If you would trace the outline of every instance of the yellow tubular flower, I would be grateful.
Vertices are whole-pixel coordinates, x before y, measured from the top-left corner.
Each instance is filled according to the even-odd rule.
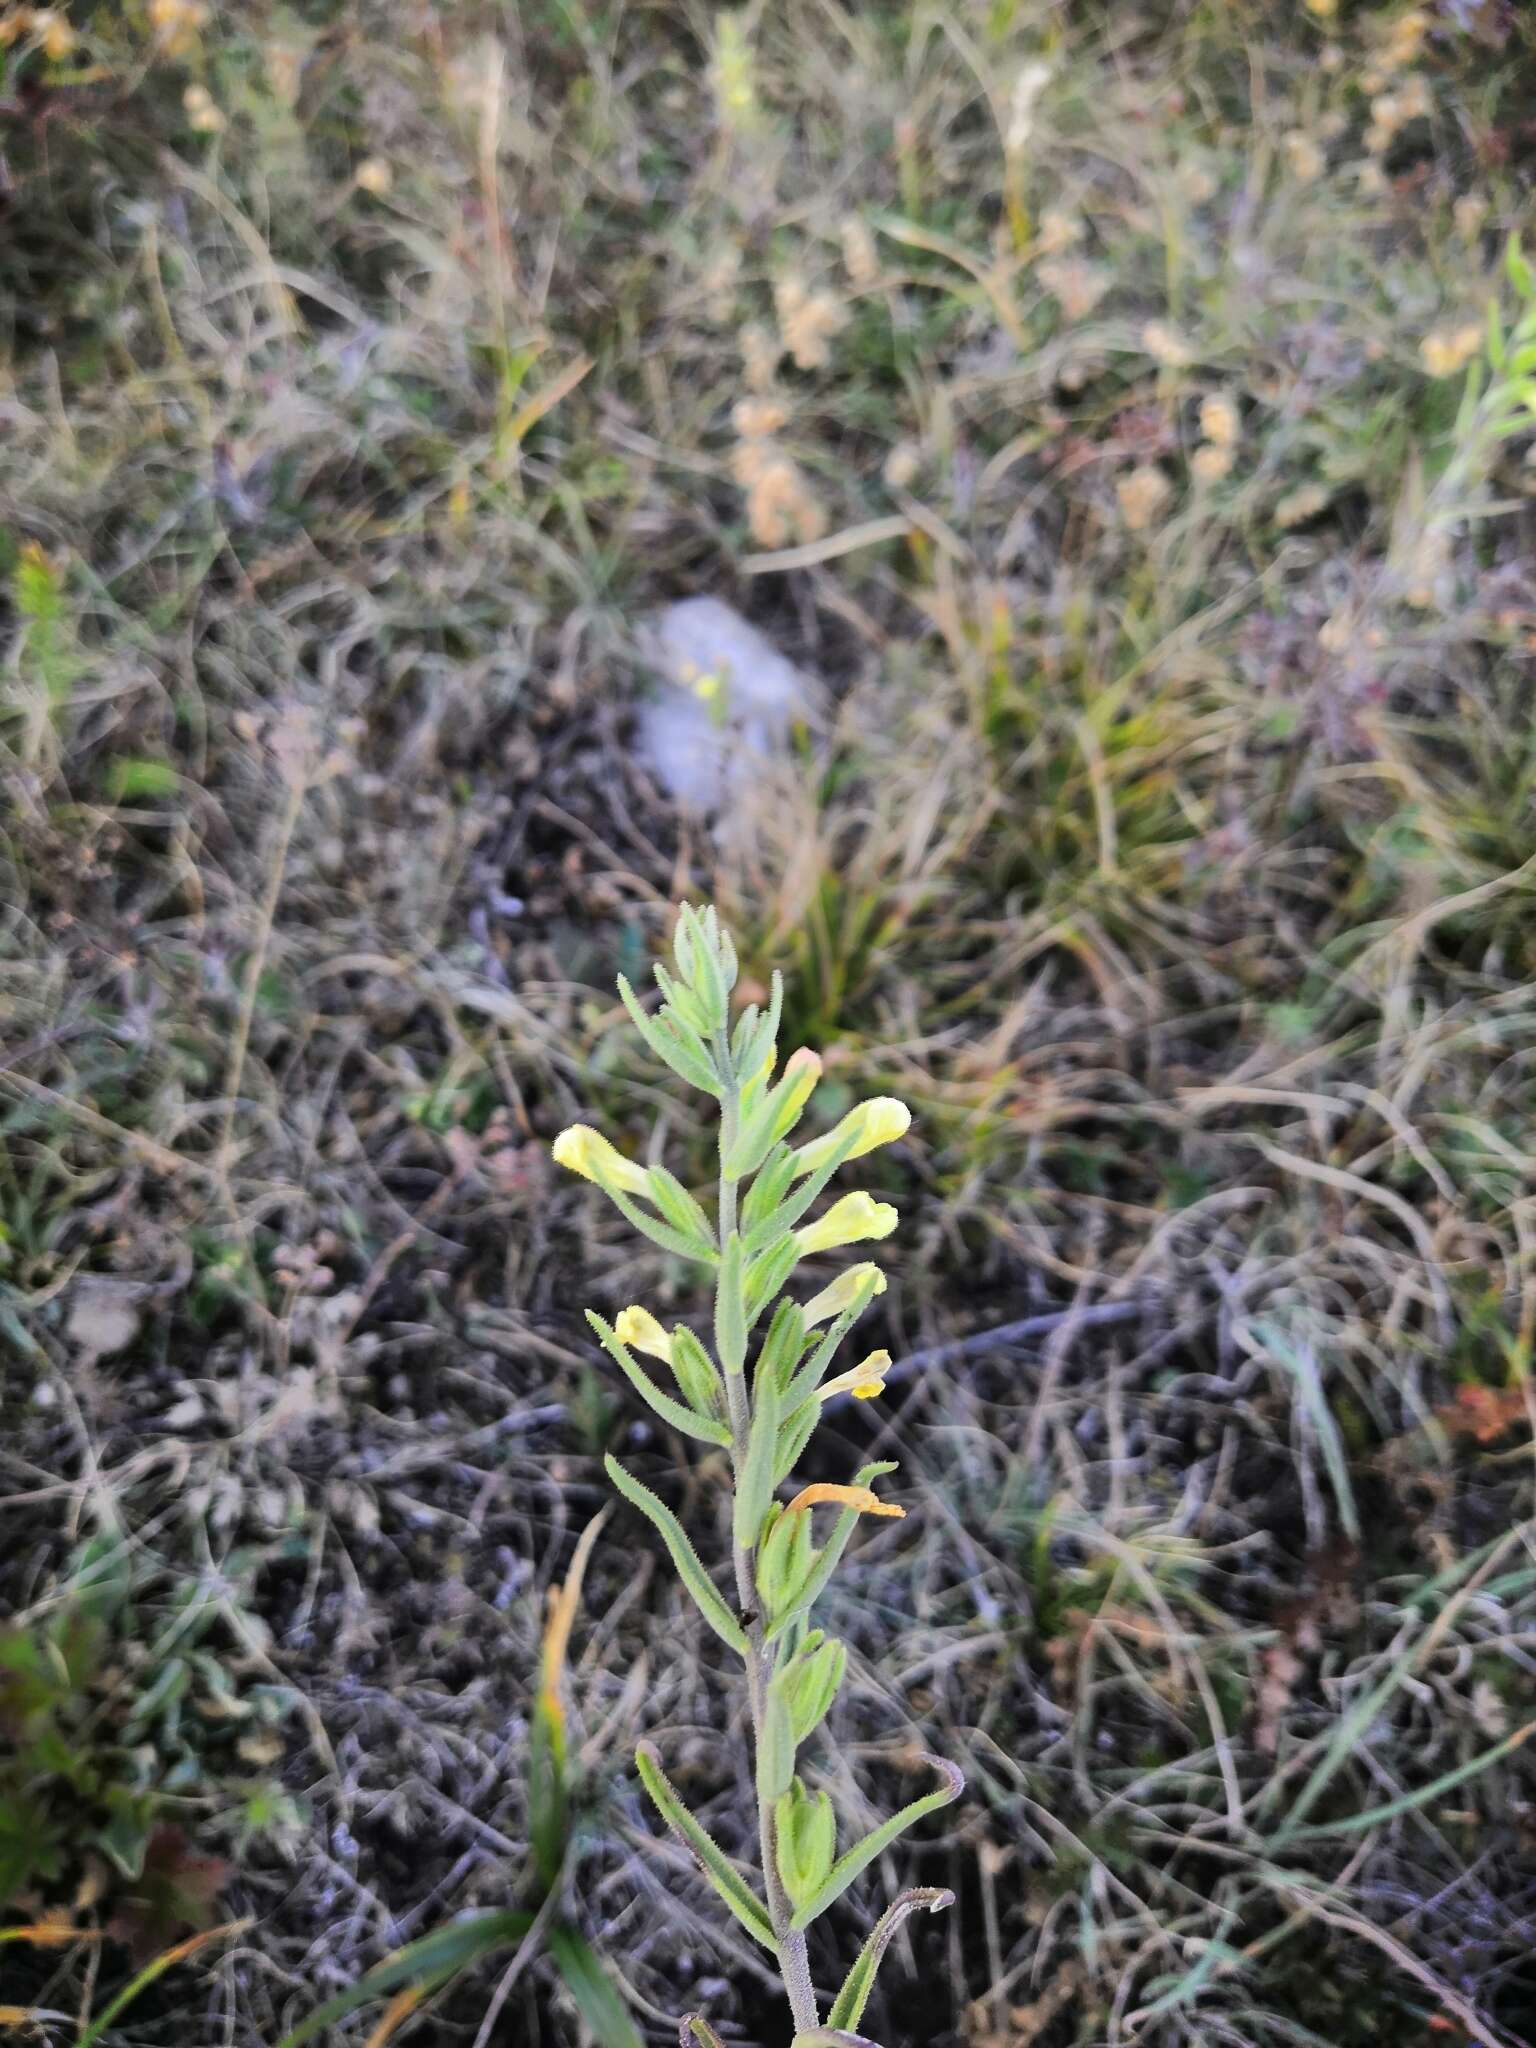
[[[894,1098],[881,1097],[867,1100],[848,1112],[831,1132],[799,1149],[795,1155],[794,1175],[797,1179],[820,1169],[851,1134],[854,1141],[846,1157],[851,1160],[902,1137],[911,1125],[911,1113],[905,1104]]]
[[[883,1502],[868,1488],[824,1482],[817,1482],[805,1488],[785,1508],[786,1517],[816,1505],[830,1504],[853,1509],[856,1513],[893,1518],[904,1518],[906,1510],[896,1505]]]
[[[804,1323],[808,1330],[843,1313],[856,1305],[866,1285],[870,1286],[870,1299],[884,1293],[887,1286],[886,1275],[874,1263],[864,1262],[848,1268],[806,1304],[804,1310]]]
[[[884,1377],[891,1365],[890,1352],[882,1349],[871,1353],[856,1367],[826,1383],[818,1392],[817,1399],[823,1403],[845,1391],[858,1399],[871,1399],[884,1392]]]
[[[628,1194],[648,1196],[650,1191],[649,1177],[645,1169],[622,1155],[611,1143],[592,1127],[578,1124],[568,1127],[554,1141],[552,1152],[555,1162],[600,1185],[615,1187]]]
[[[658,1320],[646,1309],[636,1304],[621,1310],[615,1325],[615,1333],[619,1341],[632,1349],[644,1352],[670,1365],[672,1361],[672,1341]]]
[[[865,1191],[845,1195],[821,1218],[795,1232],[794,1237],[802,1256],[865,1240],[883,1238],[895,1230],[899,1215],[892,1205],[877,1202]]]

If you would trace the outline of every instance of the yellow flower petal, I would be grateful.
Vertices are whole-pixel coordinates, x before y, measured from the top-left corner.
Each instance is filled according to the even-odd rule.
[[[795,1177],[799,1178],[820,1169],[844,1141],[851,1136],[854,1142],[845,1159],[856,1159],[879,1147],[899,1139],[909,1128],[912,1120],[909,1108],[896,1098],[877,1097],[857,1105],[825,1136],[799,1149],[795,1156]]]
[[[672,1341],[659,1321],[646,1309],[636,1304],[623,1309],[616,1320],[615,1333],[619,1341],[627,1346],[658,1358],[669,1364],[672,1360]]]
[[[884,1376],[891,1366],[890,1352],[882,1349],[871,1353],[855,1367],[828,1382],[819,1390],[817,1398],[824,1402],[846,1391],[858,1399],[873,1398],[884,1391]]]
[[[804,1310],[805,1325],[808,1330],[843,1313],[856,1305],[867,1285],[870,1299],[885,1293],[888,1284],[885,1274],[871,1262],[862,1262],[847,1269],[806,1303]]]
[[[877,1202],[865,1191],[843,1196],[823,1217],[797,1231],[794,1237],[803,1255],[869,1239],[883,1238],[894,1230],[899,1219],[894,1206]]]
[[[805,1487],[789,1504],[785,1512],[789,1514],[821,1504],[832,1504],[853,1509],[856,1513],[893,1518],[904,1518],[906,1510],[896,1505],[883,1502],[868,1488],[821,1482]]]
[[[605,1137],[588,1125],[573,1125],[562,1131],[553,1143],[552,1155],[556,1163],[601,1185],[616,1186],[628,1194],[648,1195],[650,1184],[646,1170],[625,1157]]]

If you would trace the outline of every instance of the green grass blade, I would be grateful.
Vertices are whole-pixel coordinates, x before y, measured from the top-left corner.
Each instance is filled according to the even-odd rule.
[[[249,1919],[207,1930],[182,1941],[150,1961],[116,1995],[80,2035],[75,2048],[93,2048],[109,2026],[151,1985],[168,1971],[215,1942],[249,1929],[254,1924]]]
[[[1294,1380],[1304,1410],[1311,1421],[1334,1494],[1341,1523],[1352,1540],[1359,1541],[1360,1527],[1343,1439],[1323,1389],[1317,1363],[1309,1348],[1297,1346],[1271,1323],[1258,1321],[1252,1325],[1253,1335]]]
[[[478,1958],[526,1937],[536,1917],[529,1911],[492,1911],[450,1923],[393,1954],[346,1991],[326,2002],[281,2041],[277,2048],[302,2048],[335,2022],[380,1997],[417,1983],[434,1990]]]
[[[546,1943],[584,2022],[601,2048],[644,2048],[644,2044],[620,1996],[593,1948],[579,1932],[559,1921],[549,1928]]]
[[[1446,1772],[1427,1785],[1369,1810],[1334,1821],[1293,1828],[1284,1832],[1281,1839],[1289,1842],[1360,1833],[1419,1808],[1485,1770],[1524,1744],[1536,1731],[1536,1720],[1514,1732],[1483,1754]]]

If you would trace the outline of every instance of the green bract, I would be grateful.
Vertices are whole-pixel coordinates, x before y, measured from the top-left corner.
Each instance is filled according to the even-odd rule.
[[[683,908],[674,934],[675,973],[654,969],[662,1005],[651,1014],[621,978],[620,996],[647,1045],[675,1074],[720,1102],[720,1180],[714,1221],[662,1164],[640,1165],[590,1126],[573,1125],[555,1141],[554,1158],[596,1184],[652,1242],[714,1273],[713,1354],[689,1327],[664,1328],[642,1305],[626,1306],[614,1324],[589,1316],[600,1341],[643,1401],[678,1433],[729,1450],[733,1488],[733,1601],[721,1592],[672,1510],[610,1457],[609,1476],[660,1532],[690,1596],[711,1628],[744,1662],[753,1732],[763,1898],[682,1804],[648,1745],[637,1760],[646,1791],[732,1914],[778,1959],[798,2043],[851,2043],[891,1933],[918,1903],[935,1911],[952,1901],[948,1892],[907,1892],[875,1923],[824,2025],[809,1970],[804,1929],[907,1827],[960,1794],[960,1773],[932,1758],[943,1782],[838,1856],[832,1800],[797,1774],[797,1752],[830,1712],[846,1668],[846,1650],[807,1620],[862,1515],[902,1515],[870,1489],[894,1465],[868,1464],[847,1484],[814,1483],[782,1503],[776,1496],[805,1450],[826,1398],[845,1389],[868,1399],[880,1391],[884,1351],[826,1381],[840,1344],[886,1282],[878,1266],[860,1261],[801,1302],[784,1295],[802,1259],[890,1234],[897,1211],[856,1189],[803,1222],[841,1166],[905,1135],[911,1114],[893,1097],[858,1104],[827,1134],[793,1150],[789,1141],[820,1079],[821,1059],[809,1048],[793,1051],[775,1080],[782,987],[775,973],[769,1004],[730,1016],[737,955],[714,910]],[[682,2022],[682,2042],[717,2042],[705,2018],[693,2014]],[[681,1399],[659,1387],[634,1352],[662,1360]],[[817,1531],[814,1510],[828,1505],[840,1511]]]

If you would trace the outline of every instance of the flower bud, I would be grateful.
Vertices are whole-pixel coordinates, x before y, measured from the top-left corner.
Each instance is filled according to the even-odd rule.
[[[623,1155],[604,1137],[590,1126],[576,1124],[562,1131],[553,1143],[552,1154],[555,1162],[600,1185],[635,1195],[649,1196],[651,1179],[645,1169]]]
[[[720,1384],[718,1372],[703,1344],[686,1325],[679,1325],[671,1335],[669,1361],[674,1377],[684,1398],[695,1411],[705,1416],[717,1413]]]
[[[757,1550],[757,1587],[769,1620],[774,1621],[792,1609],[816,1561],[810,1516],[804,1513],[788,1514],[775,1505],[769,1511]]]
[[[808,1048],[800,1048],[790,1056],[777,1083],[763,1094],[751,1110],[723,1164],[725,1175],[734,1179],[755,1172],[774,1145],[795,1126],[823,1071],[820,1056]]]
[[[835,1817],[829,1795],[824,1791],[810,1796],[798,1777],[774,1806],[777,1862],[786,1893],[797,1908],[807,1903],[825,1883],[835,1856]]]
[[[794,1178],[801,1178],[824,1167],[847,1139],[852,1138],[851,1147],[844,1156],[844,1161],[858,1158],[903,1136],[912,1122],[908,1107],[895,1098],[877,1097],[857,1105],[844,1116],[831,1132],[797,1150],[794,1161]]]
[[[777,1046],[770,1046],[759,1068],[743,1082],[741,1090],[740,1107],[743,1120],[747,1119],[761,1100],[770,1082],[777,1063]]]
[[[792,1740],[796,1747],[808,1738],[828,1712],[842,1682],[846,1666],[846,1647],[838,1640],[824,1638],[817,1629],[808,1635],[798,1651],[772,1682],[772,1689],[780,1694],[788,1711]]]
[[[892,1205],[877,1202],[865,1191],[842,1196],[823,1217],[793,1233],[802,1256],[864,1240],[883,1238],[894,1230],[898,1221],[898,1213]]]
[[[772,1093],[775,1109],[771,1143],[775,1142],[793,1127],[821,1077],[823,1065],[820,1055],[808,1048],[800,1047],[786,1061],[783,1074]]]

